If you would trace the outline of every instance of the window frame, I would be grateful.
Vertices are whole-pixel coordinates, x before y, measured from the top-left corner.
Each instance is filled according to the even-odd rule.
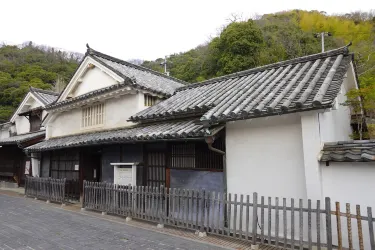
[[[158,98],[159,97],[148,94],[144,94],[144,106],[146,107],[150,107],[156,104],[157,104],[158,100]]]
[[[104,102],[99,102],[101,103],[96,103],[86,106],[82,107],[81,112],[81,129],[89,129],[101,127],[105,125],[105,118],[106,110],[105,106],[106,106]],[[98,107],[101,107],[101,112],[97,112]],[[97,124],[98,120],[101,120],[101,122]],[[96,110],[93,109],[97,108],[96,109]],[[97,118],[92,118],[95,117]]]

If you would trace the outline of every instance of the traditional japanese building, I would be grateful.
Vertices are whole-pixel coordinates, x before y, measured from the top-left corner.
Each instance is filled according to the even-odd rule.
[[[54,102],[57,98],[58,94],[54,92],[30,87],[30,90],[21,103],[11,118],[10,121],[1,125],[0,146],[0,176],[1,180],[19,185],[23,185],[25,177],[25,174],[31,174],[33,171],[35,176],[39,176],[38,170],[40,166],[34,166],[39,162],[33,160],[32,157],[28,156],[23,152],[23,148],[35,144],[45,139],[45,131],[41,126],[43,119],[47,116],[47,112],[45,110],[45,106]]]

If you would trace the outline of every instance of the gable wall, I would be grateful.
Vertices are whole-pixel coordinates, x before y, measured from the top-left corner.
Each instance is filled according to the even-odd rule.
[[[24,116],[18,116],[18,113],[17,116],[15,120],[17,134],[22,134],[30,132],[30,123],[28,119]],[[33,99],[35,98],[31,95],[29,99],[25,105],[21,110],[20,112],[23,112],[29,109],[40,107],[41,105],[42,104],[37,101]]]
[[[143,107],[140,100],[143,94],[138,93],[136,94],[129,94],[121,96],[117,98],[109,99],[105,101],[105,125],[92,129],[81,129],[82,110],[80,109],[69,110],[69,111],[57,114],[55,119],[47,124],[47,138],[62,136],[87,132],[93,131],[97,131],[121,127],[132,125],[133,123],[127,121],[130,116],[140,111]]]
[[[117,83],[114,79],[105,73],[100,70],[99,68],[95,67],[95,68],[88,70],[82,79],[82,83],[81,81],[76,88],[73,93],[73,97],[75,97],[95,90],[107,87],[113,85]]]

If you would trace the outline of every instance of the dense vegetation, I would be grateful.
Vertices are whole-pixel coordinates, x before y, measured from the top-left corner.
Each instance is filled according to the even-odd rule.
[[[296,10],[267,15],[251,20],[234,20],[222,29],[219,35],[207,43],[184,53],[173,54],[168,57],[168,69],[173,76],[189,82],[199,82],[210,78],[275,62],[321,52],[321,38],[313,36],[320,32],[329,32],[333,35],[325,38],[325,50],[337,48],[345,45],[352,41],[351,51],[355,53],[360,78],[365,82],[375,74],[375,12],[359,12],[342,15],[327,15],[323,12],[313,11],[309,12]],[[162,72],[163,68],[160,64],[164,59],[160,58],[154,61],[143,61],[143,66]]]
[[[375,12],[359,12],[342,15],[327,15],[323,12],[313,11],[309,12],[296,10],[292,11],[264,15],[253,19],[243,20],[234,16],[230,23],[222,28],[218,35],[206,43],[186,52],[168,55],[168,70],[172,76],[190,82],[198,82],[215,77],[283,60],[321,52],[321,39],[314,34],[325,31],[333,35],[325,38],[325,50],[337,48],[346,45],[352,40],[353,44],[350,49],[355,55],[358,73],[363,91],[356,93],[352,93],[353,100],[358,100],[355,96],[361,96],[375,106]],[[60,51],[49,47],[37,46],[31,43],[26,43],[21,46],[0,46],[0,123],[7,120],[27,92],[29,86],[52,90],[57,85],[69,81],[77,66],[81,56],[77,54]],[[164,69],[161,63],[165,60],[161,58],[152,61],[144,61],[142,65],[163,73]]]
[[[55,85],[68,81],[71,76],[74,72],[81,56],[78,54],[66,52],[43,46],[38,46],[30,42],[18,46],[0,46],[0,123],[7,121],[26,94],[31,86],[43,89],[54,89]]]

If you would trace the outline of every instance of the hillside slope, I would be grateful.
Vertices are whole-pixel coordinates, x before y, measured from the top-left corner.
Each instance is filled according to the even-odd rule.
[[[182,53],[173,54],[168,57],[168,68],[171,75],[189,82],[199,82],[214,77],[254,67],[315,53],[321,52],[321,42],[320,37],[315,37],[315,34],[324,31],[329,32],[333,35],[325,38],[325,49],[328,50],[343,46],[352,41],[353,44],[350,49],[355,55],[359,75],[364,81],[375,74],[375,11],[353,13],[342,15],[327,15],[323,12],[295,10],[273,14],[268,14],[254,20],[235,21],[224,27],[219,35],[206,44],[197,47],[189,51]],[[159,64],[164,60],[160,58],[154,61],[143,61],[143,66],[163,72],[163,67]]]
[[[80,58],[79,54],[65,52],[48,47],[42,46],[38,46],[30,42],[19,46],[14,46],[4,45],[0,47],[0,123],[6,122],[13,113],[15,109],[28,91],[30,86],[43,89],[54,89],[56,82],[61,84],[68,81],[74,72],[78,65]]]

